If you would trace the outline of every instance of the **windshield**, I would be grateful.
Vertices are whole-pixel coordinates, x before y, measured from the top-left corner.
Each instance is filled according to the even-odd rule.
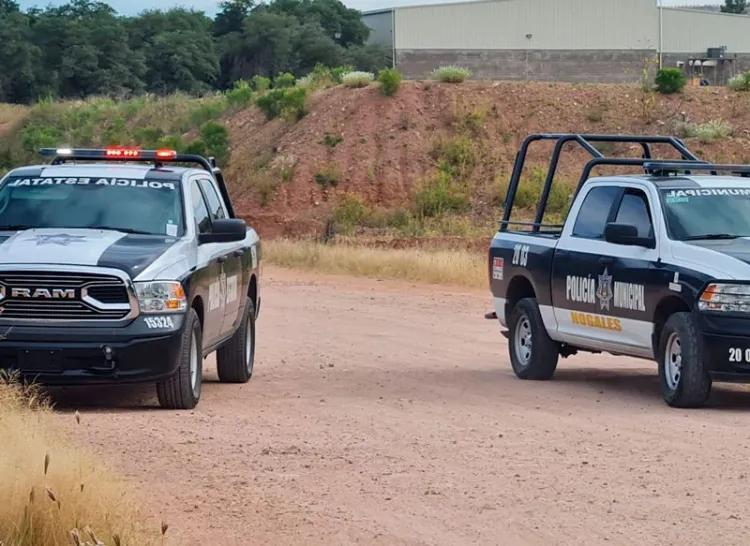
[[[15,230],[35,228],[86,228],[119,230],[131,233],[177,236],[182,234],[182,209],[179,183],[137,179],[68,177],[64,178],[43,178],[9,177],[0,188],[0,230]]]
[[[724,238],[750,237],[750,186],[726,188],[717,187],[660,189],[665,215],[666,223],[672,238],[682,240],[709,238],[719,239]]]

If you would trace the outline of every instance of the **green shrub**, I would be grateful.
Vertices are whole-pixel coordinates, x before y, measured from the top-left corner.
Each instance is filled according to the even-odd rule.
[[[205,145],[207,153],[215,158],[218,163],[225,164],[229,156],[229,136],[228,131],[224,125],[216,121],[209,121],[200,127],[200,139]]]
[[[530,176],[522,178],[517,188],[514,201],[514,206],[523,209],[536,209],[539,203],[546,179],[547,171],[541,167],[534,167]],[[573,186],[568,180],[557,177],[553,180],[544,214],[558,214],[567,210],[572,196]],[[493,191],[492,203],[496,206],[505,206],[509,182],[509,178],[497,179]]]
[[[250,85],[250,83],[244,80],[237,80],[234,84],[232,89],[226,93],[227,102],[230,107],[237,109],[243,109],[252,104],[253,96],[253,91]]]
[[[356,70],[356,67],[349,65],[342,66],[336,67],[330,69],[329,72],[335,84],[341,84],[343,81],[343,75],[352,72]]]
[[[681,138],[697,138],[704,143],[726,138],[730,137],[733,133],[734,128],[731,124],[722,120],[716,120],[705,123],[699,123],[681,122],[676,125],[676,134]]]
[[[275,78],[274,83],[274,89],[286,89],[294,87],[295,81],[294,76],[290,73],[281,73]]]
[[[456,213],[465,212],[469,206],[468,198],[455,183],[450,175],[444,172],[439,172],[417,189],[414,195],[414,202],[415,212],[421,217],[432,217],[446,213]]]
[[[400,87],[402,79],[401,73],[395,69],[391,68],[381,70],[378,74],[378,81],[380,84],[380,93],[386,96],[392,96],[397,92]]]
[[[256,104],[263,112],[269,121],[277,117],[282,116],[289,121],[295,121],[301,119],[306,113],[306,102],[307,90],[303,87],[297,87],[288,89],[274,89],[261,96],[256,99]]]
[[[433,78],[445,83],[460,83],[471,77],[472,74],[470,70],[457,66],[450,65],[437,68],[432,73]]]
[[[746,71],[738,74],[729,80],[728,84],[729,88],[735,91],[742,92],[746,91],[750,91],[750,71]]]
[[[338,186],[339,182],[339,176],[338,171],[335,166],[331,165],[327,165],[322,167],[315,176],[315,182],[323,187],[334,187]]]
[[[681,92],[683,90],[687,83],[685,75],[682,69],[674,67],[666,67],[658,70],[655,78],[655,82],[657,91],[663,94],[672,94]]]
[[[476,162],[476,153],[474,141],[466,135],[458,135],[447,138],[440,138],[434,145],[432,152],[432,156],[438,163],[438,168],[443,172],[453,177],[464,178],[470,171]]]
[[[357,227],[363,224],[365,220],[369,215],[370,211],[364,199],[361,195],[352,192],[345,195],[339,200],[334,209],[334,217],[340,233],[347,235],[353,234]]]
[[[355,71],[346,73],[341,76],[342,83],[347,87],[352,88],[358,88],[365,87],[374,80],[374,76],[371,72]]]
[[[269,78],[259,75],[255,75],[252,79],[252,86],[255,91],[260,93],[268,90],[271,86],[271,81]]]

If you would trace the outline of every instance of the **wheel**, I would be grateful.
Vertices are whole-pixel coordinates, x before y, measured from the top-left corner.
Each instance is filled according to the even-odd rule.
[[[549,337],[544,326],[537,302],[534,298],[524,298],[517,303],[509,318],[509,349],[511,364],[514,372],[519,379],[538,380],[547,380],[552,378],[557,366],[559,355],[559,345]]]
[[[245,383],[249,381],[253,373],[255,344],[255,309],[252,300],[248,297],[246,301],[242,320],[237,330],[230,340],[217,351],[217,368],[219,380],[224,383]]]
[[[687,312],[679,312],[669,317],[661,333],[659,347],[659,373],[662,393],[665,401],[669,406],[682,408],[699,407],[704,405],[710,394],[712,383],[703,357],[698,334],[691,314]]]
[[[200,398],[202,383],[202,334],[199,317],[194,309],[190,309],[186,315],[181,344],[181,351],[179,357],[179,365],[175,373],[170,377],[157,383],[157,396],[160,404],[164,409],[186,410],[195,408]]]

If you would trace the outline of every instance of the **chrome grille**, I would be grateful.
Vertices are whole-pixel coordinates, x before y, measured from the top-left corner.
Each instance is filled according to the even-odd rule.
[[[125,318],[131,311],[130,298],[125,282],[119,276],[89,273],[48,271],[0,271],[0,288],[3,297],[0,301],[0,319],[34,320],[116,320]],[[66,297],[44,297],[44,294],[73,290],[66,293]],[[34,294],[42,293],[41,297],[22,297],[23,292]]]

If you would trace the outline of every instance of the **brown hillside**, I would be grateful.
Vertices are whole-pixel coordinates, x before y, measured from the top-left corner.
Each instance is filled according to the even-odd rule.
[[[335,203],[335,197],[352,191],[362,195],[372,206],[393,207],[410,205],[414,186],[435,173],[441,155],[455,153],[456,147],[471,156],[461,171],[472,198],[474,216],[494,219],[519,144],[526,135],[536,132],[637,133],[685,135],[686,123],[703,123],[724,120],[733,126],[732,136],[718,135],[706,128],[704,138],[686,138],[689,147],[701,157],[722,162],[750,162],[750,151],[747,146],[750,133],[750,96],[723,88],[688,88],[682,96],[663,96],[641,92],[640,87],[571,84],[467,83],[456,85],[406,81],[394,98],[382,97],[375,84],[363,89],[332,88],[321,92],[310,100],[310,113],[295,125],[276,120],[269,122],[255,109],[242,112],[228,122],[232,145],[232,160],[228,172],[238,210],[265,236],[321,233]],[[577,177],[587,155],[571,147],[572,153],[561,162],[559,173],[568,183]],[[540,143],[529,156],[529,165],[546,165],[551,146]],[[316,174],[333,172],[339,177],[337,187],[324,187],[316,182]],[[637,157],[638,150],[620,146],[605,153]],[[322,142],[328,132],[331,144],[341,137],[335,148]]]

